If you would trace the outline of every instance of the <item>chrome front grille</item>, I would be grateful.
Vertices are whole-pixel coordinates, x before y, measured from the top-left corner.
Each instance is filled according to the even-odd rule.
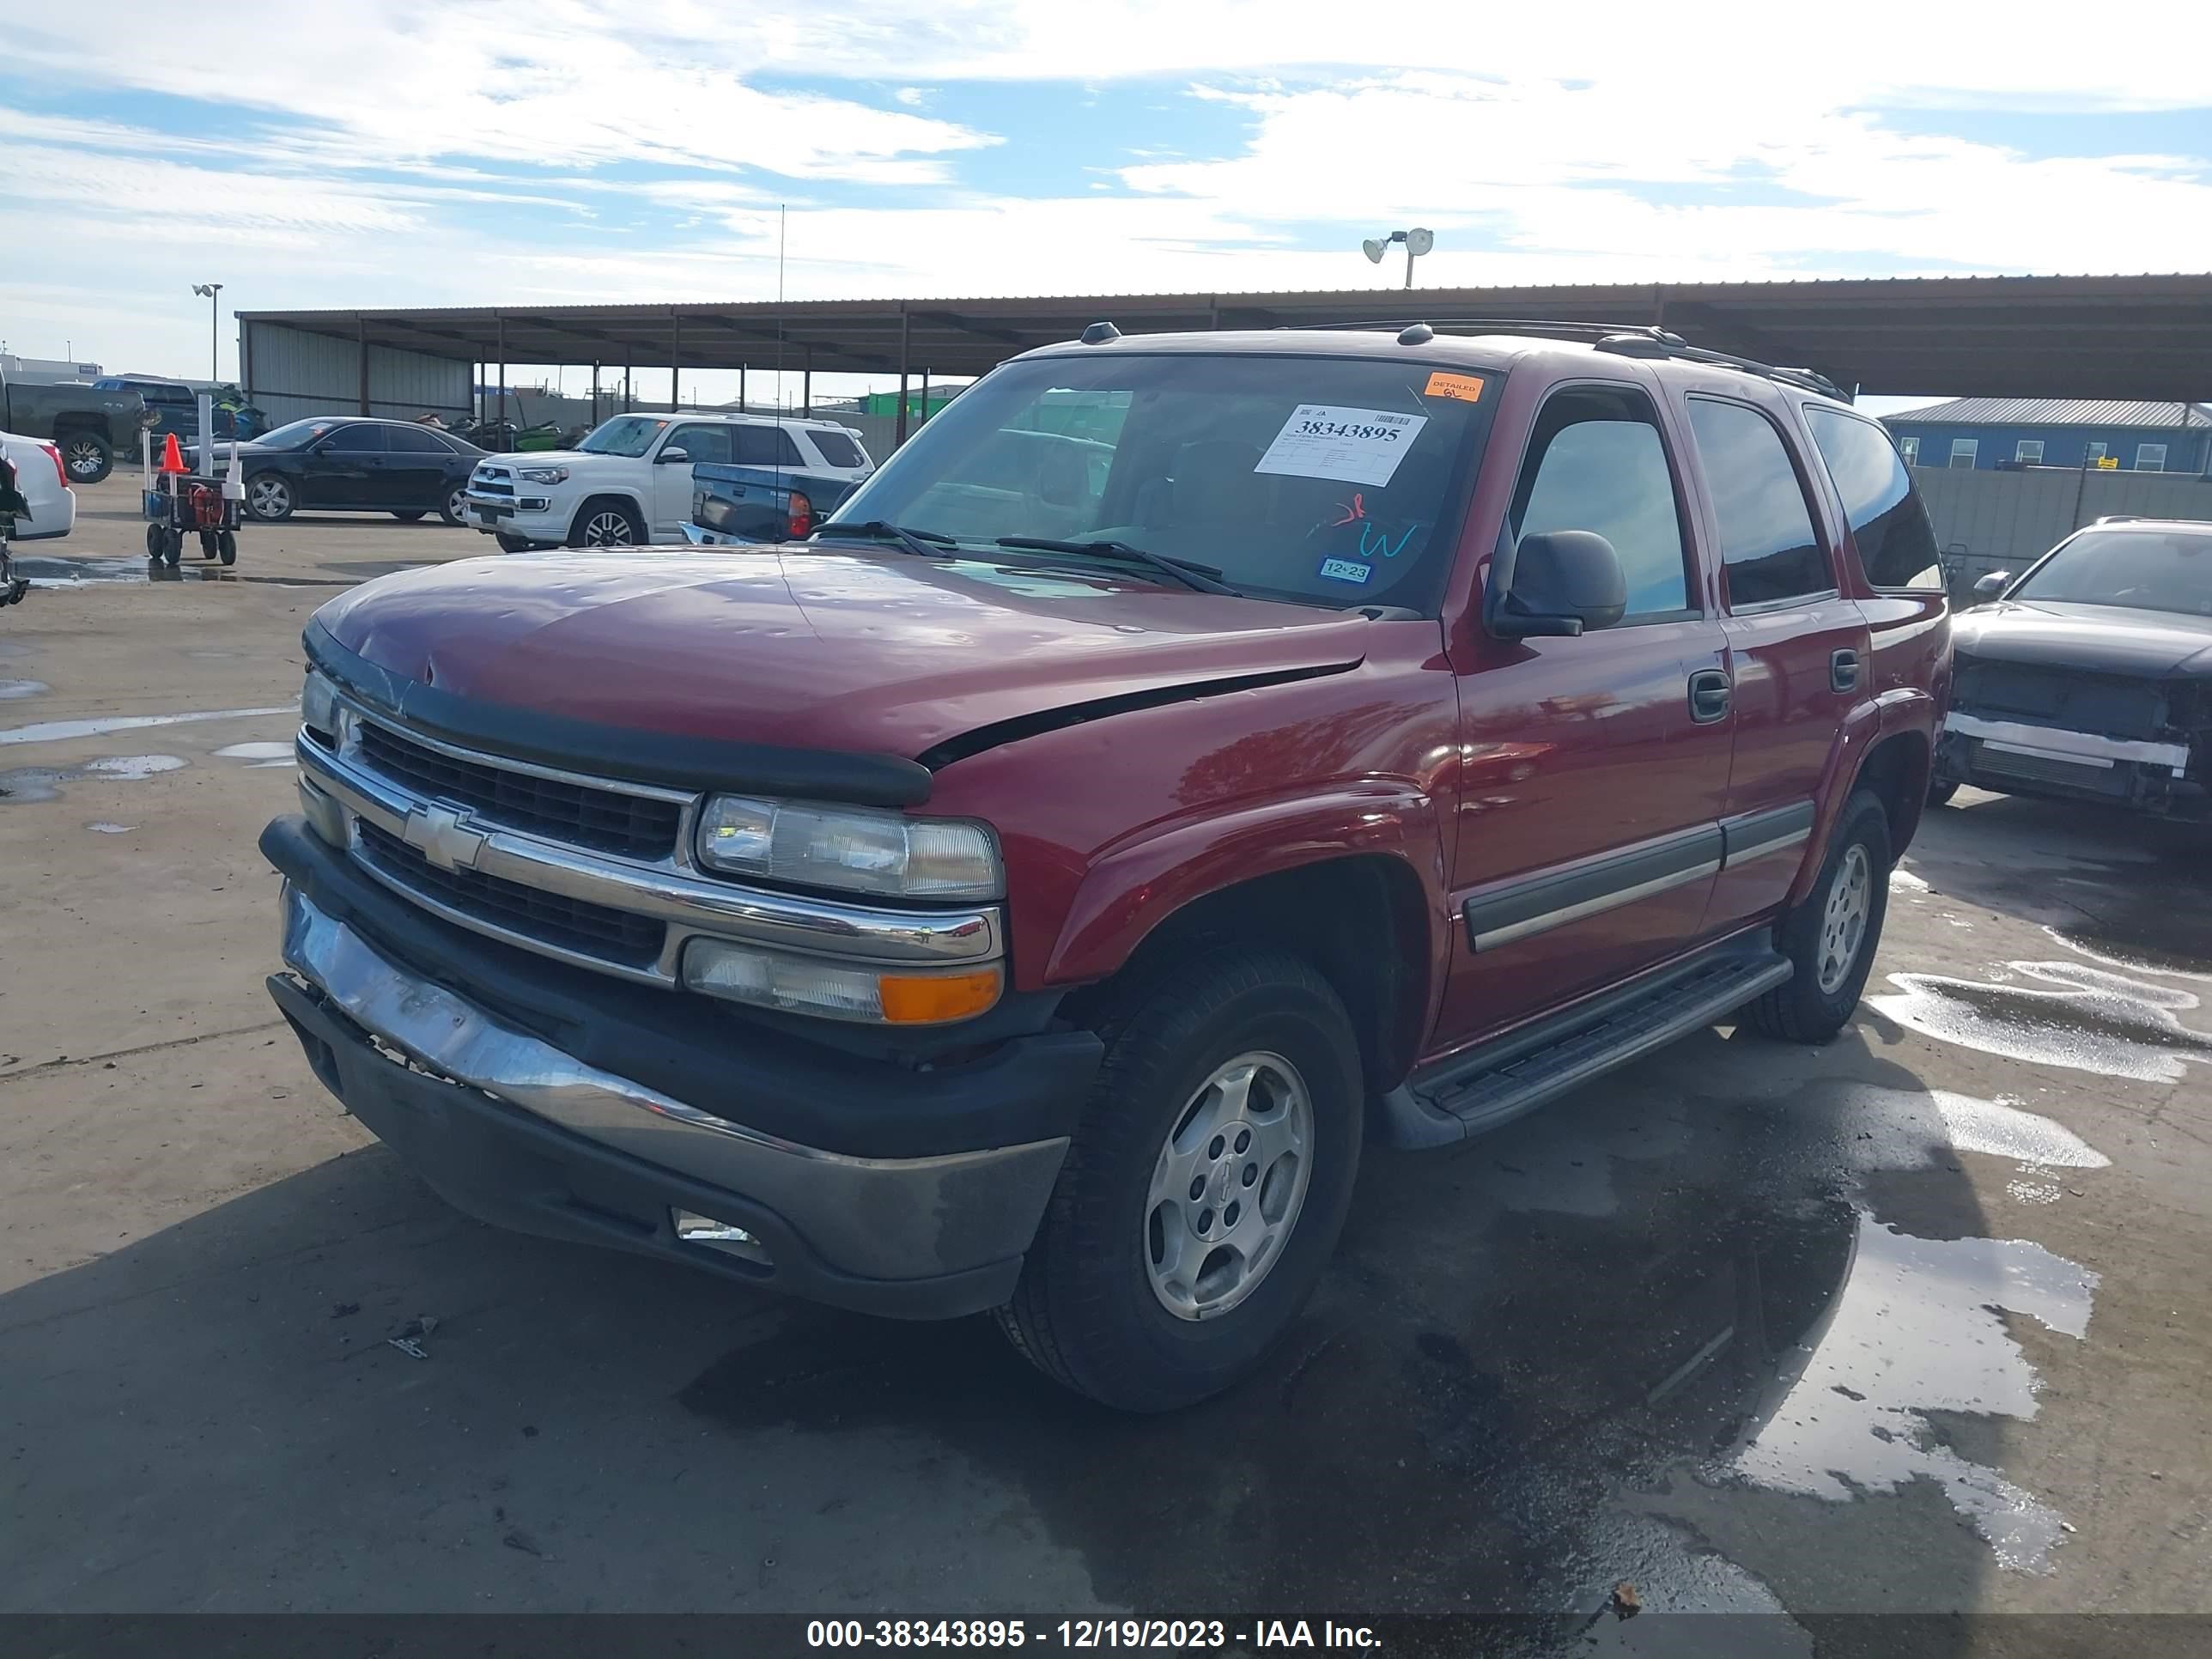
[[[672,859],[678,843],[684,810],[679,800],[641,796],[544,774],[518,771],[430,745],[378,722],[362,721],[359,732],[359,757],[379,775],[425,796],[469,809],[478,819],[597,850],[651,861]]]
[[[444,908],[499,930],[532,939],[569,952],[641,970],[650,969],[660,956],[667,931],[665,922],[517,883],[468,868],[441,869],[421,852],[363,820],[356,824],[356,852],[363,862],[393,882]]]

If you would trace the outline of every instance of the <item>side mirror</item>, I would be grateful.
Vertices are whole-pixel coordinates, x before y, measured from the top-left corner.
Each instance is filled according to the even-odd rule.
[[[1497,637],[1572,636],[1615,625],[1625,612],[1627,595],[1625,573],[1616,551],[1603,536],[1588,531],[1564,531],[1525,536],[1494,559],[1485,603],[1485,625]]]
[[[668,465],[689,462],[690,459],[687,451],[680,447],[671,447],[662,450],[656,458],[656,465]]]
[[[1978,601],[1986,601],[1998,598],[2013,580],[2013,573],[2002,570],[1987,573],[1974,582],[1972,591]]]

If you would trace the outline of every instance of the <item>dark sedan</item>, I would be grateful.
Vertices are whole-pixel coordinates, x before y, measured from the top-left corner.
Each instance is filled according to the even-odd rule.
[[[1954,622],[1954,683],[1951,708],[1940,739],[1932,799],[1941,805],[1962,782],[1996,791],[2100,802],[2153,813],[2196,818],[2212,817],[2212,523],[2144,520],[2101,524],[2073,534],[2015,580],[2002,572],[1983,579],[1977,591],[1997,594],[1996,603],[1968,611]]]
[[[246,510],[255,520],[276,523],[299,511],[383,511],[408,522],[437,513],[449,524],[461,524],[461,496],[471,472],[488,453],[450,434],[415,422],[374,418],[324,417],[291,422],[249,443],[215,445],[216,471],[228,471],[234,447],[241,459]]]

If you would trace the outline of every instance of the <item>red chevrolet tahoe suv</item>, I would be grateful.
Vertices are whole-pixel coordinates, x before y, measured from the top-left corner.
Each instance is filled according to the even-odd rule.
[[[1654,329],[1398,326],[1123,338],[1109,325],[1007,362],[949,405],[808,541],[734,550],[586,552],[450,564],[376,580],[324,606],[307,628],[298,815],[272,823],[261,845],[283,876],[283,970],[268,982],[321,1079],[431,1184],[469,1212],[538,1234],[629,1248],[844,1307],[910,1318],[994,1311],[1024,1354],[1063,1383],[1126,1409],[1176,1407],[1263,1366],[1335,1247],[1364,1148],[1454,1145],[1702,1024],[1735,1015],[1778,1037],[1825,1041],[1852,1014],[1879,941],[1889,868],[1917,828],[1948,674],[1948,618],[1928,520],[1887,435],[1816,375],[1721,356]]]

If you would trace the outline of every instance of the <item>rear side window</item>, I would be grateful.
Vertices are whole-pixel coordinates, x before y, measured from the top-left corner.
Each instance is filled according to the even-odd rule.
[[[444,456],[453,453],[448,446],[430,432],[418,427],[409,426],[387,428],[391,449],[398,452],[414,453],[433,453]]]
[[[1808,501],[1780,433],[1768,419],[1750,407],[1694,397],[1687,401],[1692,428],[1715,508],[1732,606],[1741,608],[1832,591],[1836,586],[1826,556],[1819,544]]]
[[[803,467],[805,464],[788,431],[772,426],[736,426],[730,428],[732,461],[738,465],[793,467]]]
[[[842,469],[857,469],[866,465],[866,459],[853,439],[844,433],[809,428],[806,434],[821,456],[824,465]]]
[[[1808,423],[1838,493],[1869,580],[1876,588],[1942,590],[1943,586],[1936,542],[1925,506],[1914,489],[1909,471],[1884,429],[1872,422],[1828,408],[1808,406],[1805,411]]]
[[[351,453],[385,453],[387,447],[386,429],[380,426],[356,424],[340,428],[328,441],[331,450]]]
[[[1622,561],[1628,595],[1624,624],[1689,611],[1682,532],[1671,471],[1651,404],[1642,392],[1631,388],[1575,387],[1555,394],[1544,406],[1516,494],[1511,520],[1515,538],[1567,530],[1592,531],[1605,537]]]

